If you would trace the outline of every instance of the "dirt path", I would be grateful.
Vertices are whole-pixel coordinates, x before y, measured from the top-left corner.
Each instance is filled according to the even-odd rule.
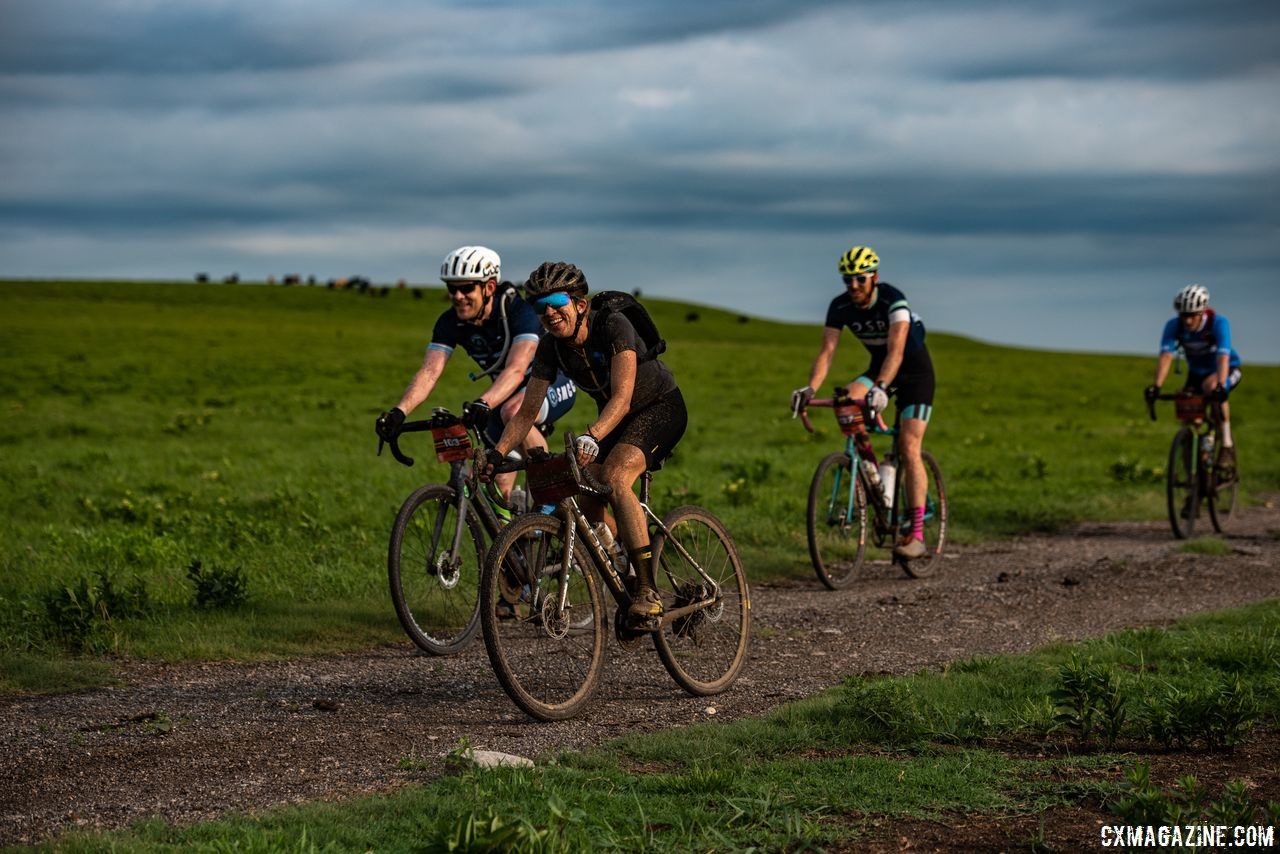
[[[443,767],[441,758],[465,736],[474,746],[532,756],[566,747],[579,749],[629,732],[670,727],[704,719],[730,720],[821,691],[848,674],[909,671],[976,654],[1024,651],[1054,640],[1080,638],[1138,624],[1158,624],[1186,614],[1280,596],[1280,513],[1273,502],[1243,511],[1229,542],[1234,553],[1210,557],[1179,552],[1165,524],[1097,524],[1062,535],[955,549],[936,577],[914,582],[887,565],[872,567],[867,578],[838,593],[826,592],[814,579],[754,589],[751,658],[735,688],[711,701],[687,697],[674,685],[647,644],[629,655],[611,645],[607,672],[592,707],[578,720],[556,724],[534,724],[513,706],[494,679],[480,644],[456,659],[435,659],[410,653],[408,644],[355,655],[260,664],[124,665],[120,686],[72,695],[0,698],[0,843],[33,842],[67,828],[115,828],[152,814],[183,823],[287,803],[387,791],[432,777]]]

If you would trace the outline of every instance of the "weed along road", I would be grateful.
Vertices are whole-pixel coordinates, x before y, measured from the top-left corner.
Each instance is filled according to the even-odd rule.
[[[834,594],[807,580],[754,588],[752,657],[737,684],[723,696],[695,700],[673,685],[648,647],[628,654],[613,645],[598,697],[581,718],[556,724],[535,724],[518,711],[499,688],[479,643],[455,659],[415,655],[407,643],[359,654],[252,664],[219,663],[176,666],[122,662],[116,687],[65,695],[3,697],[0,707],[0,843],[34,842],[67,828],[115,828],[149,815],[187,824],[234,811],[380,792],[432,779],[445,770],[445,756],[465,738],[473,747],[534,757],[565,748],[582,748],[633,732],[753,715],[836,684],[844,675],[931,669],[971,655],[1023,651],[1054,641],[1086,637],[1125,627],[1162,624],[1178,616],[1280,597],[1280,516],[1274,496],[1267,505],[1243,508],[1237,527],[1215,554],[1198,553],[1171,539],[1165,522],[1088,524],[1063,535],[1034,537],[956,548],[936,577],[914,582],[886,564],[872,566],[867,577]]]

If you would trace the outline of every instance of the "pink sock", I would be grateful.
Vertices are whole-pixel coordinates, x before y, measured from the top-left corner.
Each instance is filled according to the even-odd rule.
[[[924,538],[923,530],[924,528],[924,519],[925,509],[922,507],[915,507],[910,509],[912,524],[912,537],[923,542]]]

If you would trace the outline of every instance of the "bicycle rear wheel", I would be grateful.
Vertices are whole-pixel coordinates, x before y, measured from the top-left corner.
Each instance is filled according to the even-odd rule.
[[[1219,479],[1217,466],[1211,467],[1207,476],[1208,488],[1207,501],[1210,518],[1214,529],[1219,533],[1225,532],[1234,516],[1238,499],[1239,471],[1238,461],[1230,474],[1230,478],[1224,481]]]
[[[1197,466],[1196,436],[1190,428],[1183,427],[1176,433],[1171,445],[1167,470],[1167,499],[1168,515],[1175,537],[1181,539],[1189,538],[1193,533],[1199,509],[1199,481]]]
[[[418,489],[404,502],[393,525],[388,551],[388,576],[391,597],[399,620],[406,633],[418,648],[433,655],[457,654],[470,643],[479,628],[479,580],[484,554],[484,531],[475,513],[469,512],[456,553],[453,548],[458,519],[457,495],[452,487],[441,484],[431,484]]]
[[[806,522],[811,562],[820,581],[832,591],[849,584],[863,564],[866,548],[867,522],[867,504],[865,492],[859,478],[854,475],[850,457],[843,453],[833,453],[821,460],[812,479],[808,502]]]
[[[675,619],[654,633],[654,645],[664,666],[676,682],[694,697],[721,693],[735,681],[746,658],[750,619],[750,601],[747,581],[734,543],[720,520],[702,507],[684,506],[671,511],[662,521],[669,533],[658,532],[653,544],[654,578],[665,612],[709,599],[714,590],[694,567],[693,560],[720,588],[707,606]]]
[[[561,720],[575,715],[595,690],[603,667],[604,617],[600,593],[586,553],[578,541],[569,567],[563,609],[559,583],[566,574],[562,564],[565,524],[559,517],[528,513],[506,526],[490,547],[481,584],[481,617],[487,653],[500,683],[512,700],[529,715],[542,721]]]
[[[907,575],[913,578],[923,578],[931,575],[939,568],[941,561],[940,557],[945,544],[949,512],[947,497],[940,467],[933,455],[925,449],[921,453],[927,480],[924,526],[924,541],[927,551],[924,557],[916,559],[898,559]],[[903,526],[906,533],[911,532],[909,519]],[[900,487],[897,495],[904,497]]]

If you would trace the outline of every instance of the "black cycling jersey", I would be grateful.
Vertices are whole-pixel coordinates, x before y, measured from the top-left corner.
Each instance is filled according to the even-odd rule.
[[[925,342],[925,329],[920,317],[910,310],[905,295],[897,288],[886,282],[879,282],[877,286],[870,306],[863,308],[857,306],[847,291],[833,299],[828,309],[825,326],[834,329],[848,328],[870,353],[872,358],[872,369],[877,369],[887,354],[888,329],[891,323],[904,321],[910,324],[904,348],[902,365],[898,372],[909,374],[932,370]]]
[[[562,367],[565,374],[596,401],[599,409],[603,409],[611,395],[611,361],[618,352],[635,351],[637,358],[637,373],[629,413],[637,412],[675,390],[677,386],[670,368],[657,358],[645,359],[648,349],[628,318],[620,312],[610,312],[603,324],[590,324],[592,316],[588,315],[589,331],[582,351],[548,334],[540,342],[532,363],[532,376],[549,381],[554,379],[558,368]]]

